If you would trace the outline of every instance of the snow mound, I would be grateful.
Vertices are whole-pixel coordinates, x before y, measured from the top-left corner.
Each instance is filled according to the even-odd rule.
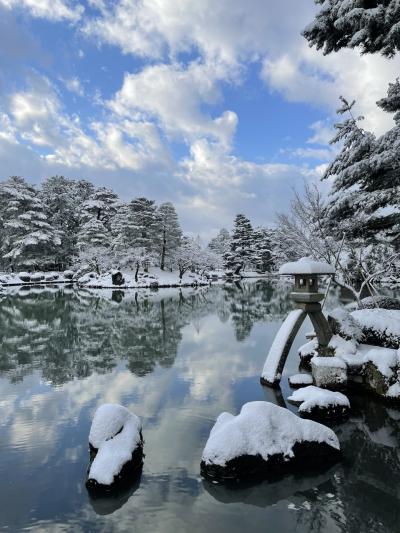
[[[300,373],[289,377],[289,384],[293,387],[301,387],[312,384],[313,380],[312,376],[310,374]]]
[[[279,274],[284,275],[307,274],[335,274],[335,268],[327,263],[325,262],[320,262],[316,261],[309,257],[304,257],[294,262],[288,262],[281,266],[279,270]]]
[[[347,367],[346,363],[340,358],[338,357],[328,357],[314,356],[312,359],[312,364],[317,367],[325,367],[342,369],[346,369]]]
[[[117,404],[103,404],[97,410],[94,416],[89,436],[89,444],[98,451],[90,467],[88,478],[88,484],[95,482],[101,485],[110,485],[114,482],[124,466],[132,460],[135,450],[142,449],[141,423],[139,418],[124,407]],[[140,465],[142,457],[140,452]]]
[[[349,409],[350,407],[350,403],[347,397],[343,394],[339,392],[335,392],[317,387],[312,385],[295,391],[288,399],[288,400],[294,403],[300,403],[299,410],[300,413],[309,413],[318,408],[328,409],[339,406]]]
[[[244,404],[238,416],[225,412],[220,415],[211,431],[202,456],[202,466],[206,471],[208,466],[215,466],[223,467],[228,466],[229,462],[244,456],[253,456],[266,462],[279,456],[283,463],[296,459],[295,446],[302,443],[326,444],[334,451],[340,451],[339,442],[334,432],[330,429],[316,422],[301,419],[286,409],[267,402],[255,401]]]

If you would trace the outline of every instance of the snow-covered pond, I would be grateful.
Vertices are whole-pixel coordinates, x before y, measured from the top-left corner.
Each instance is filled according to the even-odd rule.
[[[206,288],[149,292],[78,291],[70,288],[24,289],[0,295],[0,530],[19,531],[26,528],[38,531],[132,531],[144,533],[275,531],[320,532],[398,532],[400,520],[400,411],[365,398],[350,396],[353,412],[348,422],[334,427],[344,451],[344,461],[325,473],[248,486],[223,487],[203,480],[199,473],[202,452],[215,418],[224,410],[237,414],[244,402],[266,399],[296,410],[286,399],[290,392],[286,377],[297,372],[296,348],[304,342],[304,333],[312,329],[306,322],[297,338],[287,366],[281,392],[261,388],[259,377],[269,345],[291,306],[285,288],[274,288],[264,280]],[[145,459],[141,480],[112,498],[91,499],[84,486],[89,458],[88,437],[94,411],[102,402],[120,403],[142,417]]]

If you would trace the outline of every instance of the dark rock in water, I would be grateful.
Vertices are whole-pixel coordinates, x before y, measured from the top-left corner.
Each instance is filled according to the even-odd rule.
[[[200,467],[203,475],[208,478],[224,481],[251,478],[263,478],[274,479],[285,474],[328,466],[336,462],[341,456],[339,441],[333,431],[327,427],[310,420],[302,420],[288,410],[268,402],[249,402],[243,406],[241,411],[237,417],[225,412],[220,415],[212,429],[204,450]]]
[[[112,493],[116,491],[121,491],[128,488],[141,476],[143,464],[143,439],[141,434],[141,442],[135,449],[129,461],[125,463],[119,473],[115,475],[112,484],[103,484],[92,478],[88,478],[86,482],[86,486],[89,492],[95,495],[97,494]],[[90,463],[88,469],[88,473],[89,475],[91,465],[96,456],[98,451],[90,445]]]
[[[327,422],[330,420],[335,421],[339,421],[344,420],[348,418],[350,413],[350,408],[345,406],[337,405],[330,405],[328,406],[316,406],[307,411],[299,411],[299,415],[304,418],[320,422]]]
[[[346,418],[350,412],[350,403],[347,397],[342,393],[324,389],[313,386],[309,386],[296,391],[287,398],[289,402],[299,405],[299,415],[303,418],[319,421],[322,421]]]
[[[112,490],[103,491],[88,487],[89,499],[91,505],[96,514],[103,516],[112,514],[123,506],[140,486],[142,469],[135,469],[132,476],[126,475],[123,482],[121,483]]]
[[[125,284],[125,280],[121,272],[119,271],[112,273],[112,284],[115,285],[120,286]]]
[[[372,309],[376,308],[400,310],[400,299],[396,298],[392,298],[387,296],[371,296],[365,298],[361,300],[360,307],[362,309]]]
[[[88,470],[88,478],[85,484],[89,491],[110,492],[127,482],[131,482],[140,473],[143,462],[143,440],[140,419],[123,406],[116,404],[103,404],[96,411],[92,424],[89,436],[90,452],[90,464]]]
[[[307,472],[329,467],[341,459],[341,452],[324,442],[320,443],[314,442],[299,442],[294,444],[292,449],[294,456],[289,459],[282,454],[273,454],[266,460],[260,455],[242,455],[227,462],[224,466],[208,464],[204,461],[201,462],[201,472],[205,477],[223,481],[251,478],[260,479],[268,479],[272,480],[277,479],[287,474],[295,472]]]

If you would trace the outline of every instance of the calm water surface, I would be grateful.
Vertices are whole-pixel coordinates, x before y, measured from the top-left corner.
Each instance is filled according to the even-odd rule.
[[[198,472],[201,454],[214,420],[224,409],[236,414],[244,402],[265,399],[283,406],[289,393],[286,376],[297,371],[296,347],[304,342],[304,333],[311,329],[308,323],[302,328],[290,357],[280,392],[260,387],[259,378],[267,350],[281,322],[291,306],[287,298],[288,288],[271,286],[263,281],[195,290],[146,292],[90,292],[70,289],[26,289],[0,295],[0,530],[69,531],[208,532],[276,531],[281,532],[400,532],[400,411],[365,398],[351,396],[353,411],[350,421],[335,427],[344,452],[344,462],[323,473],[307,477],[287,477],[278,482],[228,488],[204,481]],[[103,402],[120,402],[143,418],[146,457],[141,479],[124,492],[110,498],[93,500],[84,485],[88,459],[88,435],[94,410]]]

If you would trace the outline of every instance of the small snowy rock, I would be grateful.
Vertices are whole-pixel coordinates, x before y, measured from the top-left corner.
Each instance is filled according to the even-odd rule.
[[[344,417],[349,413],[350,407],[350,403],[347,397],[341,393],[328,390],[313,386],[308,386],[294,392],[288,399],[290,401],[299,405],[299,414],[305,417],[318,419]]]
[[[332,430],[316,422],[301,419],[286,409],[268,402],[256,401],[245,404],[237,416],[225,412],[220,415],[211,431],[202,456],[201,470],[206,477],[221,479],[235,479],[254,476],[271,477],[290,471],[324,465],[339,458],[340,446],[336,435]]]
[[[317,387],[328,388],[341,388],[347,385],[347,366],[343,359],[336,357],[326,357],[316,356],[312,358],[311,363],[312,373],[314,382]]]
[[[312,384],[313,383],[313,379],[311,375],[310,374],[300,373],[301,374],[296,374],[292,376],[290,376],[288,380],[291,387],[295,388],[304,387]]]
[[[117,404],[103,404],[97,410],[94,417],[89,436],[89,441],[94,458],[90,466],[87,483],[89,489],[110,488],[123,478],[123,470],[138,470],[142,464],[142,455],[143,441],[141,431],[141,423],[139,418],[124,407]]]

